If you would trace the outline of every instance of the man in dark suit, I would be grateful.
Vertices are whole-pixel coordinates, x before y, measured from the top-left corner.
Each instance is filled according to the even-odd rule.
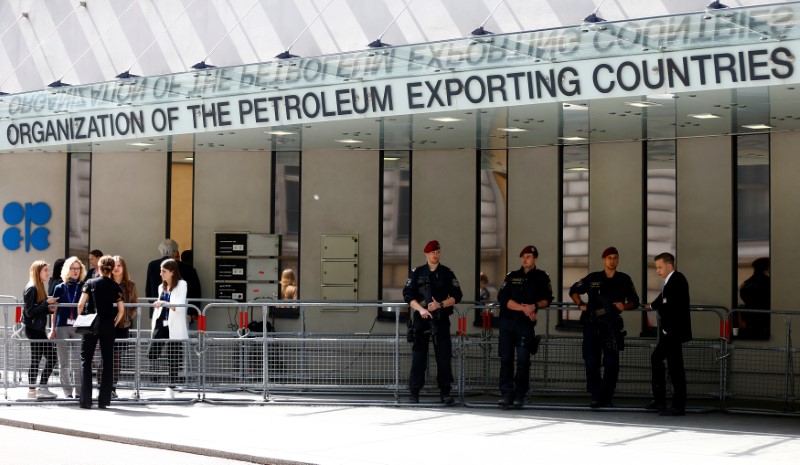
[[[655,257],[655,265],[658,276],[665,280],[661,292],[651,304],[651,308],[658,312],[660,322],[658,342],[651,356],[652,383],[653,399],[646,409],[657,411],[666,416],[684,415],[687,396],[686,378],[682,353],[682,343],[690,341],[692,337],[690,311],[690,299],[688,282],[683,274],[675,270],[675,257],[669,253],[662,253]],[[671,408],[666,408],[666,385],[664,359],[666,361],[674,391]]]
[[[158,298],[158,287],[162,282],[160,274],[161,263],[167,259],[175,259],[178,264],[179,271],[181,278],[187,282],[187,298],[201,298],[201,293],[200,284],[197,273],[194,268],[180,261],[179,247],[176,241],[169,239],[165,239],[158,247],[161,258],[153,260],[148,264],[145,291],[146,297],[154,298]],[[153,309],[151,307],[150,312],[152,318]]]

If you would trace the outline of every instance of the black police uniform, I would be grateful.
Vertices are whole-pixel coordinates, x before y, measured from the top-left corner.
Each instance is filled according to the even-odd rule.
[[[638,307],[640,302],[630,275],[618,271],[609,279],[604,271],[591,273],[570,288],[569,294],[588,294],[587,310],[581,313],[581,321],[583,325],[583,342],[582,349],[587,379],[587,390],[592,394],[592,406],[609,405],[615,390],[619,372],[619,352],[622,348],[623,323],[619,312],[613,304],[614,302],[631,303]],[[603,378],[600,373],[602,354],[602,363],[605,368]]]
[[[527,272],[522,268],[508,273],[498,293],[498,300],[500,304],[499,324],[500,328],[499,342],[500,370],[500,388],[503,399],[501,405],[508,405],[513,401],[516,405],[521,406],[530,384],[530,357],[535,349],[536,339],[534,327],[536,323],[522,312],[507,309],[509,299],[521,304],[532,304],[544,300],[550,304],[554,298],[550,280],[546,272],[535,268]],[[514,361],[516,351],[516,377],[514,373]]]
[[[413,325],[415,337],[412,347],[412,361],[409,379],[409,388],[413,399],[417,398],[425,382],[430,336],[433,335],[435,356],[437,364],[437,382],[443,398],[449,396],[453,379],[451,366],[452,348],[449,317],[453,312],[453,306],[431,312],[431,318],[422,318],[416,310],[413,316]],[[462,291],[455,275],[448,267],[440,264],[432,272],[427,263],[412,270],[403,289],[405,303],[415,300],[424,307],[432,301],[441,302],[450,297],[454,298],[456,304],[462,300]]]

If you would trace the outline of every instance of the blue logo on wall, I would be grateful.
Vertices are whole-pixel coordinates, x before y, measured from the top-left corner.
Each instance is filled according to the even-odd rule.
[[[3,208],[3,218],[7,224],[12,226],[4,231],[2,239],[4,247],[12,251],[20,248],[24,239],[25,244],[25,252],[30,251],[31,246],[37,250],[46,250],[50,245],[48,238],[50,231],[46,228],[37,226],[45,225],[52,217],[51,207],[43,202],[21,204],[17,202],[11,202]]]

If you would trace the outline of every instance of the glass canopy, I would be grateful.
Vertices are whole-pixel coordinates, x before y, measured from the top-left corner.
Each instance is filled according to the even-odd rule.
[[[362,83],[389,79],[441,75],[453,72],[502,68],[548,66],[552,64],[635,55],[644,56],[684,50],[781,42],[800,38],[800,29],[796,27],[800,6],[794,2],[754,7],[712,9],[696,13],[611,22],[590,23],[562,28],[506,34],[487,35],[422,44],[379,48],[327,56],[289,59],[223,68],[210,68],[169,75],[128,78],[94,84],[46,89],[32,92],[0,96],[0,118],[13,120],[94,111],[110,110],[158,103],[183,102],[236,95],[260,94],[266,97],[290,90],[323,88],[353,81]]]

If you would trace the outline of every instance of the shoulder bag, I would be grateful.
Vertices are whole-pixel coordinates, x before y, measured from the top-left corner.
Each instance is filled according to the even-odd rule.
[[[96,300],[94,290],[94,283],[90,284],[91,298],[87,300],[83,313],[79,315],[73,323],[76,333],[81,334],[97,334],[97,325]],[[89,301],[92,301],[93,306],[89,307]]]

